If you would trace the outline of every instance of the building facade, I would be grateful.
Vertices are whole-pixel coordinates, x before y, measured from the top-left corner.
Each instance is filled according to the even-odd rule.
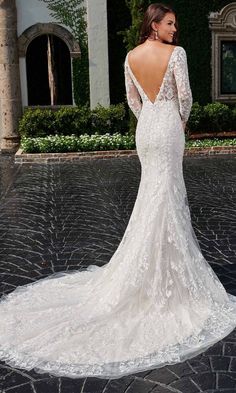
[[[0,22],[1,32],[0,39],[1,43],[0,48],[0,145],[1,151],[14,151],[19,144],[18,122],[24,108],[29,106],[74,105],[72,69],[72,59],[81,56],[80,46],[67,26],[60,25],[52,18],[46,4],[39,0],[0,0]],[[87,15],[87,22],[89,66],[90,100],[91,109],[98,104],[108,107],[110,103],[109,90],[108,47],[106,0],[96,0],[96,7],[94,7],[94,0],[88,0],[82,5],[86,7]],[[56,92],[54,80],[57,75]]]
[[[72,59],[81,57],[81,51],[79,39],[74,37],[68,26],[63,25],[54,20],[45,2],[41,0],[0,0],[0,148],[2,152],[15,151],[19,143],[18,122],[24,109],[30,106],[53,107],[62,105],[75,106],[74,93],[79,89],[74,89],[72,71]],[[204,104],[211,100],[232,104],[236,104],[236,2],[229,2],[225,0],[217,0],[214,10],[210,11],[213,5],[206,3],[192,3],[190,7],[187,3],[173,0],[174,6],[179,16],[181,31],[181,39],[179,44],[187,50],[190,79],[194,100]],[[82,4],[86,9],[88,43],[90,107],[93,108],[100,104],[106,107],[113,103],[124,101],[123,63],[126,51],[120,31],[127,29],[132,22],[130,16],[130,11],[125,0],[84,0]],[[146,6],[151,1],[145,0]]]

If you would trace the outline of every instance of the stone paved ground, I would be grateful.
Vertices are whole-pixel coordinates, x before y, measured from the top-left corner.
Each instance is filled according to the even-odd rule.
[[[13,290],[16,286],[25,284],[46,276],[54,271],[77,269],[92,263],[102,264],[107,263],[118,245],[127,224],[136,196],[140,175],[140,165],[137,157],[102,160],[86,160],[75,163],[36,165],[26,164],[22,166],[13,164],[11,157],[0,156],[0,255],[1,293],[7,293]],[[80,379],[56,378],[47,374],[41,375],[10,368],[0,361],[0,392],[23,393],[147,393],[197,393],[236,392],[236,331],[202,355],[183,363],[133,375],[115,380],[103,380],[95,378]],[[204,254],[229,292],[236,295],[236,213],[236,155],[205,158],[184,158],[184,171],[193,225]]]

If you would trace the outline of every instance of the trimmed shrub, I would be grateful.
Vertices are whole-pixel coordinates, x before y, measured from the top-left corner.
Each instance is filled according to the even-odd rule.
[[[63,107],[55,112],[55,124],[56,134],[70,135],[72,134],[79,135],[82,133],[92,133],[91,126],[91,117],[90,110],[88,106],[82,106],[84,107],[68,108]]]
[[[110,105],[110,108],[105,108],[99,104],[91,113],[92,131],[100,134],[103,133],[112,133],[110,134],[119,133],[124,133],[124,128],[127,128],[127,125],[125,125],[125,121],[126,113],[125,109],[124,104],[119,104],[115,105]]]
[[[201,132],[206,132],[229,131],[236,131],[236,121],[235,123],[236,115],[236,108],[232,108],[227,105],[218,102],[212,103],[202,106],[198,102],[194,102],[192,106],[191,113],[188,122],[188,126],[190,133]]]
[[[233,126],[231,123],[232,123],[232,111],[227,105],[217,102],[213,103],[210,103],[204,106],[204,111],[203,115],[204,119],[204,127],[206,131],[227,131],[225,130],[231,131]]]
[[[49,134],[55,134],[56,130],[55,123],[55,114],[52,110],[46,109],[41,109],[39,108],[34,110],[30,109],[25,110],[23,115],[19,122],[19,131],[21,136],[45,136]]]
[[[204,128],[204,121],[203,108],[198,102],[194,102],[191,109],[191,113],[188,122],[188,128],[193,132],[197,131],[205,129]]]
[[[230,127],[232,131],[236,131],[236,106],[232,108],[231,117],[231,127]]]
[[[92,111],[88,106],[74,107],[62,107],[58,110],[34,108],[26,109],[19,123],[19,131],[21,136],[36,137],[41,137],[49,135],[69,135],[74,134],[78,136],[84,134],[92,135],[96,133],[103,134],[108,132],[112,134],[119,132],[123,134],[127,131],[127,124],[126,113],[124,104],[112,105],[110,107],[106,108],[99,105]]]
[[[135,135],[136,122],[133,115],[128,121],[127,116],[128,112],[126,104],[120,103],[106,108],[99,105],[91,111],[88,106],[76,107],[62,107],[58,110],[44,109],[27,109],[24,113],[19,123],[20,136],[37,137],[43,137],[49,135],[81,135],[85,134],[92,135],[96,133],[102,135],[107,133],[112,134],[118,133],[125,134],[128,130],[131,135]],[[191,113],[188,122],[188,134],[202,132],[236,131],[236,107],[231,107],[221,103],[212,103],[202,106],[196,101],[192,106]]]

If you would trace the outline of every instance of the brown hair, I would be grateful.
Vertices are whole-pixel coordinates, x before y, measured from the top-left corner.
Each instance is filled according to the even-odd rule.
[[[164,18],[167,13],[172,13],[175,15],[176,21],[176,28],[177,30],[174,34],[174,35],[173,39],[171,43],[168,42],[168,44],[175,45],[177,44],[178,38],[178,25],[176,12],[169,6],[162,3],[153,3],[151,4],[150,4],[145,13],[141,27],[140,32],[139,44],[141,44],[146,41],[146,40],[151,34],[153,30],[151,26],[152,22],[156,22],[158,23]]]

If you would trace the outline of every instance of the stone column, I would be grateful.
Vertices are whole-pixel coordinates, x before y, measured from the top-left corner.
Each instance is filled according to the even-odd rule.
[[[18,121],[22,112],[20,84],[19,63],[17,40],[17,14],[15,0],[0,0],[0,90],[1,132],[1,152],[14,152],[17,148],[19,144]]]
[[[100,104],[106,107],[108,107],[110,103],[109,86],[109,76],[108,53],[108,43],[107,20],[107,11],[106,0],[87,0],[87,11],[88,33],[89,68],[90,90],[90,105],[91,109]]]

